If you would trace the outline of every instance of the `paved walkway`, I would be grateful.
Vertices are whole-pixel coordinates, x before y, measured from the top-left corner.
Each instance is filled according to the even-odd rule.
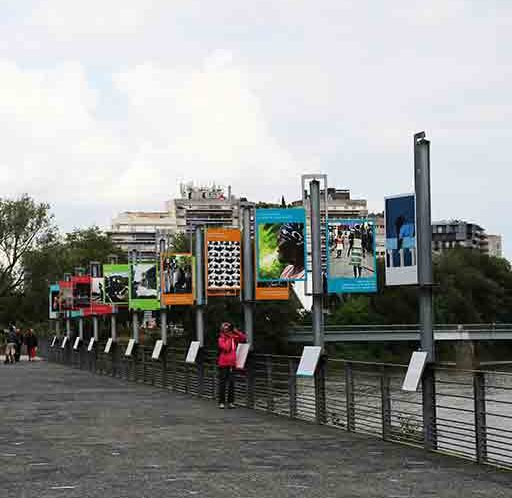
[[[243,409],[221,411],[211,402],[82,372],[67,367],[39,362],[10,366],[0,365],[0,497],[5,498],[89,497],[114,498],[190,497],[209,498],[362,497],[366,498],[447,497],[512,497],[512,472],[500,471],[459,460],[336,430]]]

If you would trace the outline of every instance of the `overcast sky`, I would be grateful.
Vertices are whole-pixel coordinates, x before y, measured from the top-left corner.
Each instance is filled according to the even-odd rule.
[[[512,257],[510,144],[512,136],[512,3],[508,0],[359,1],[329,0],[153,0],[1,0],[0,5],[0,197],[26,192],[50,203],[62,229],[95,224],[106,227],[117,211],[142,209],[161,210],[181,179],[232,184],[234,193],[258,201],[300,198],[300,173],[327,172],[331,186],[350,188],[355,198],[367,198],[372,210],[383,210],[383,196],[410,191],[413,184],[412,134],[423,129],[431,140],[433,219],[460,218],[478,222],[490,232],[504,234],[506,256]]]

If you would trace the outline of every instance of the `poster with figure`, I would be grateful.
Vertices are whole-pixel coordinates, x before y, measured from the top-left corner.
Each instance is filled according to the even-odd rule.
[[[57,319],[60,311],[60,286],[57,284],[52,284],[49,288],[49,319]]]
[[[129,300],[129,281],[130,267],[126,264],[108,264],[103,266],[104,283],[103,294],[103,303],[110,305],[127,305]]]
[[[386,260],[385,262],[386,285],[390,286],[401,285],[416,285],[418,282],[417,259],[416,232],[416,215],[415,196],[413,193],[385,198],[385,205]]]
[[[305,255],[306,237],[306,216],[303,208],[295,208],[283,209],[257,209],[255,221],[256,233],[257,282],[287,281],[305,281],[306,259]]]
[[[235,295],[239,293],[241,289],[241,233],[239,229],[229,228],[209,228],[206,233],[205,241],[206,263],[206,268],[205,272],[207,281],[206,286],[207,295],[211,296],[228,295]]]
[[[160,309],[160,298],[158,290],[158,266],[156,262],[151,262],[135,263],[130,265],[129,305],[130,309],[141,310],[156,310]]]
[[[194,259],[191,253],[163,253],[161,256],[161,271],[160,275],[162,302],[163,305],[192,305],[194,302]]]
[[[98,315],[111,314],[113,310],[112,306],[103,304],[104,294],[104,277],[91,277],[91,296],[90,315]]]
[[[73,308],[73,287],[71,281],[59,281],[60,295],[60,307],[61,311],[71,311]]]
[[[366,219],[329,219],[327,233],[327,289],[329,293],[373,293],[377,291],[377,270],[375,226],[373,222]]]

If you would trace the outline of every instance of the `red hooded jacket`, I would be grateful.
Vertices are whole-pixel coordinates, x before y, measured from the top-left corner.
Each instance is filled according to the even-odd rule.
[[[246,341],[246,335],[240,331],[236,330],[229,332],[221,332],[218,341],[219,354],[218,361],[218,367],[236,367],[236,352],[238,344]]]

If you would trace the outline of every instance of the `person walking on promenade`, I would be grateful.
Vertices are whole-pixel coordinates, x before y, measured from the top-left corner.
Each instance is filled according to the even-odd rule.
[[[7,335],[7,343],[5,353],[6,359],[6,363],[15,363],[16,348],[17,338],[16,331],[16,327],[12,324],[10,324]]]
[[[225,408],[226,404],[226,393],[227,395],[228,408],[234,408],[234,391],[235,385],[234,380],[234,370],[236,366],[236,353],[238,344],[246,341],[246,336],[243,332],[234,329],[233,324],[226,322],[222,324],[218,340],[219,355],[218,359],[219,375],[219,391],[218,396],[219,400],[219,408]]]
[[[25,342],[27,349],[28,361],[33,361],[35,360],[38,343],[37,337],[34,333],[33,329],[29,328],[31,329],[28,329],[25,337]]]

